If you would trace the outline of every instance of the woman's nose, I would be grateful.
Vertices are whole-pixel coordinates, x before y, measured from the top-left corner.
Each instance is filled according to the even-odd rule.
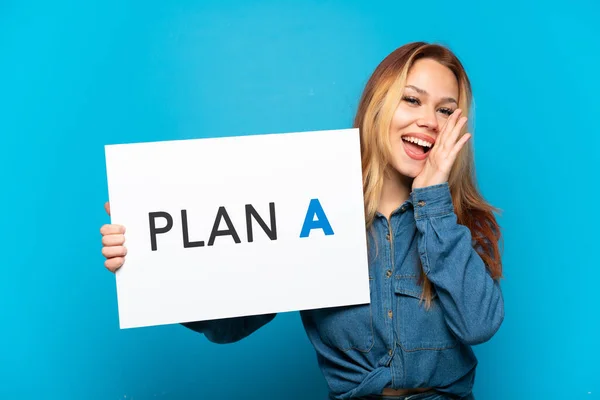
[[[437,133],[439,129],[439,123],[436,116],[435,111],[427,111],[418,119],[417,124],[420,127],[422,127],[435,132]]]

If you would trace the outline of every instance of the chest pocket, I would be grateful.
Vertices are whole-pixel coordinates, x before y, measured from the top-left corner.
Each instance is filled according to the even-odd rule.
[[[449,329],[444,318],[444,313],[439,303],[439,298],[434,291],[430,309],[426,308],[425,300],[420,300],[422,286],[417,285],[417,277],[396,277],[395,284],[396,310],[400,317],[395,319],[395,327],[402,348],[406,351],[429,350],[441,350],[455,347],[458,343],[456,336]]]
[[[357,305],[318,309],[311,312],[315,326],[323,343],[342,351],[356,350],[362,352],[369,352],[372,348],[374,343],[373,322],[372,308],[370,303]],[[372,292],[373,281],[370,279],[370,289]]]

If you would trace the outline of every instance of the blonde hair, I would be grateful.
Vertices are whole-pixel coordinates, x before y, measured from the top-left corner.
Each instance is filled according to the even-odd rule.
[[[360,128],[366,227],[370,228],[377,212],[385,174],[390,165],[392,154],[389,138],[389,128],[395,111],[402,98],[409,70],[416,60],[424,58],[432,59],[449,68],[457,78],[459,89],[458,107],[463,110],[463,115],[471,116],[472,94],[470,81],[459,59],[447,48],[441,45],[415,42],[400,47],[387,56],[376,68],[366,85],[360,100],[353,127]],[[469,140],[461,150],[451,170],[448,182],[458,222],[470,228],[476,248],[494,279],[501,278],[502,271],[499,242],[501,236],[499,226],[494,215],[495,208],[486,202],[476,186],[473,149]],[[422,297],[429,309],[432,299],[432,285],[421,268]],[[462,134],[468,130],[466,125]]]

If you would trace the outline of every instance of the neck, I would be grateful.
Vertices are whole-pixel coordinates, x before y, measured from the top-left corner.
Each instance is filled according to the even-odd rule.
[[[379,201],[378,211],[389,219],[391,213],[406,201],[410,195],[412,184],[412,178],[407,177],[402,175],[395,170],[392,169],[384,174],[384,180]]]

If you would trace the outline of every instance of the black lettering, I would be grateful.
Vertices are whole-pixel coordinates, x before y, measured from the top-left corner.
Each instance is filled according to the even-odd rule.
[[[170,214],[163,212],[149,212],[150,235],[152,252],[157,250],[157,242],[156,238],[157,234],[166,233],[172,228],[173,224],[173,220]],[[161,228],[156,228],[155,219],[161,217],[166,219],[167,223],[165,227]]]
[[[253,217],[259,224],[263,230],[271,240],[277,240],[276,221],[275,210],[275,206],[273,202],[269,203],[270,215],[270,229],[251,204],[246,204],[245,208],[246,210],[246,218],[247,232],[248,242],[253,242],[253,238],[252,223],[251,217]]]
[[[222,236],[231,235],[236,243],[240,243],[241,241],[226,211],[225,207],[221,206],[218,211],[211,233],[208,243],[208,246],[213,246],[216,236]],[[227,230],[218,230],[220,223],[222,217],[224,219],[228,228]]]
[[[181,210],[182,223],[183,237],[184,248],[202,247],[205,245],[204,241],[200,241],[190,242],[189,239],[189,235],[187,217],[187,211],[185,210]]]

